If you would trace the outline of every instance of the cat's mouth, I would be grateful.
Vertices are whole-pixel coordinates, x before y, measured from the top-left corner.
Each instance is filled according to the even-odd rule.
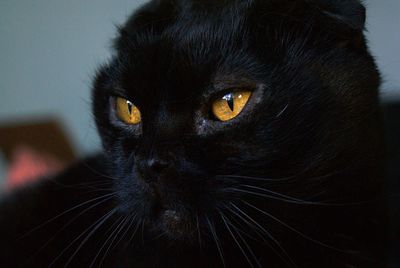
[[[150,218],[153,226],[160,231],[165,235],[173,240],[186,240],[192,236],[194,232],[193,229],[193,224],[191,218],[191,214],[189,210],[182,205],[183,200],[176,196],[170,194],[166,194],[157,187],[151,187],[151,191],[148,192],[149,196],[149,201],[151,202],[150,211]]]
[[[161,205],[160,204],[153,210],[153,222],[157,229],[158,229],[166,235],[173,240],[184,240],[189,237],[191,237],[193,232],[192,230],[192,226],[189,215],[184,209]]]
[[[157,212],[153,220],[154,226],[166,236],[172,240],[178,241],[181,240],[186,240],[193,235],[192,225],[189,220],[189,217],[182,212],[181,211],[169,208],[163,208]]]
[[[173,235],[175,237],[182,237],[186,236],[187,230],[187,229],[184,218],[181,214],[174,210],[169,209],[165,209],[161,214],[161,222],[163,226],[164,231],[166,231],[169,235]]]

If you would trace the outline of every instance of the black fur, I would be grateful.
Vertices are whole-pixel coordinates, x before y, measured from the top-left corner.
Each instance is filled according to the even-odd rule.
[[[373,59],[368,52],[363,34],[365,11],[359,1],[297,0],[223,0],[219,1],[191,0],[154,0],[137,11],[120,30],[120,34],[116,40],[114,59],[99,71],[93,87],[93,111],[104,148],[103,155],[75,165],[63,174],[17,193],[4,201],[0,208],[1,244],[0,260],[10,266],[60,266],[83,267],[102,265],[112,267],[247,267],[384,267],[385,231],[381,192],[383,181],[382,131],[377,95],[380,79]],[[211,113],[212,100],[234,88],[253,90],[253,96],[239,117],[227,122],[218,122]],[[142,124],[128,127],[116,118],[112,102],[115,95],[130,99],[142,112]],[[74,209],[68,209],[89,200],[94,200]]]

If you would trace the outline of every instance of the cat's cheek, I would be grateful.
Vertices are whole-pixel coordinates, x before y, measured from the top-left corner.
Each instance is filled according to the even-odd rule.
[[[138,141],[135,139],[130,139],[124,138],[119,144],[119,146],[122,153],[123,151],[124,156],[127,160],[130,159],[132,159],[134,156],[135,148],[137,147]],[[131,163],[127,161],[126,164],[133,164]]]
[[[130,171],[121,171],[121,169],[116,168],[114,174],[119,174],[115,176],[114,190],[117,196],[117,206],[122,213],[127,214],[132,213],[137,214],[138,217],[144,218],[149,213],[148,209],[152,203],[152,198],[149,190],[149,186],[139,179],[136,173],[130,169]]]
[[[204,119],[202,115],[198,112],[195,117],[195,124],[194,128],[197,135],[202,136],[207,136],[205,135],[211,131],[208,123],[206,119]]]

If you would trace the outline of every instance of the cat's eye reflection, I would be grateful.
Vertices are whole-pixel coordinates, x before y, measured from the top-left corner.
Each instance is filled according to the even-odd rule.
[[[242,111],[246,105],[250,98],[252,93],[251,91],[238,91],[229,93],[218,99],[213,102],[212,107],[212,111],[214,115],[218,120],[223,121],[227,121],[231,120],[239,115]]]
[[[125,123],[130,125],[137,124],[141,122],[141,114],[138,108],[130,101],[126,99],[120,97],[116,97],[116,112],[119,119]]]

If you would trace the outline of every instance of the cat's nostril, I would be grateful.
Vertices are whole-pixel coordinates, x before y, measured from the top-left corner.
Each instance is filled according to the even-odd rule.
[[[147,165],[150,170],[156,173],[160,173],[164,170],[169,166],[169,162],[164,160],[158,159],[151,159],[147,161]]]

